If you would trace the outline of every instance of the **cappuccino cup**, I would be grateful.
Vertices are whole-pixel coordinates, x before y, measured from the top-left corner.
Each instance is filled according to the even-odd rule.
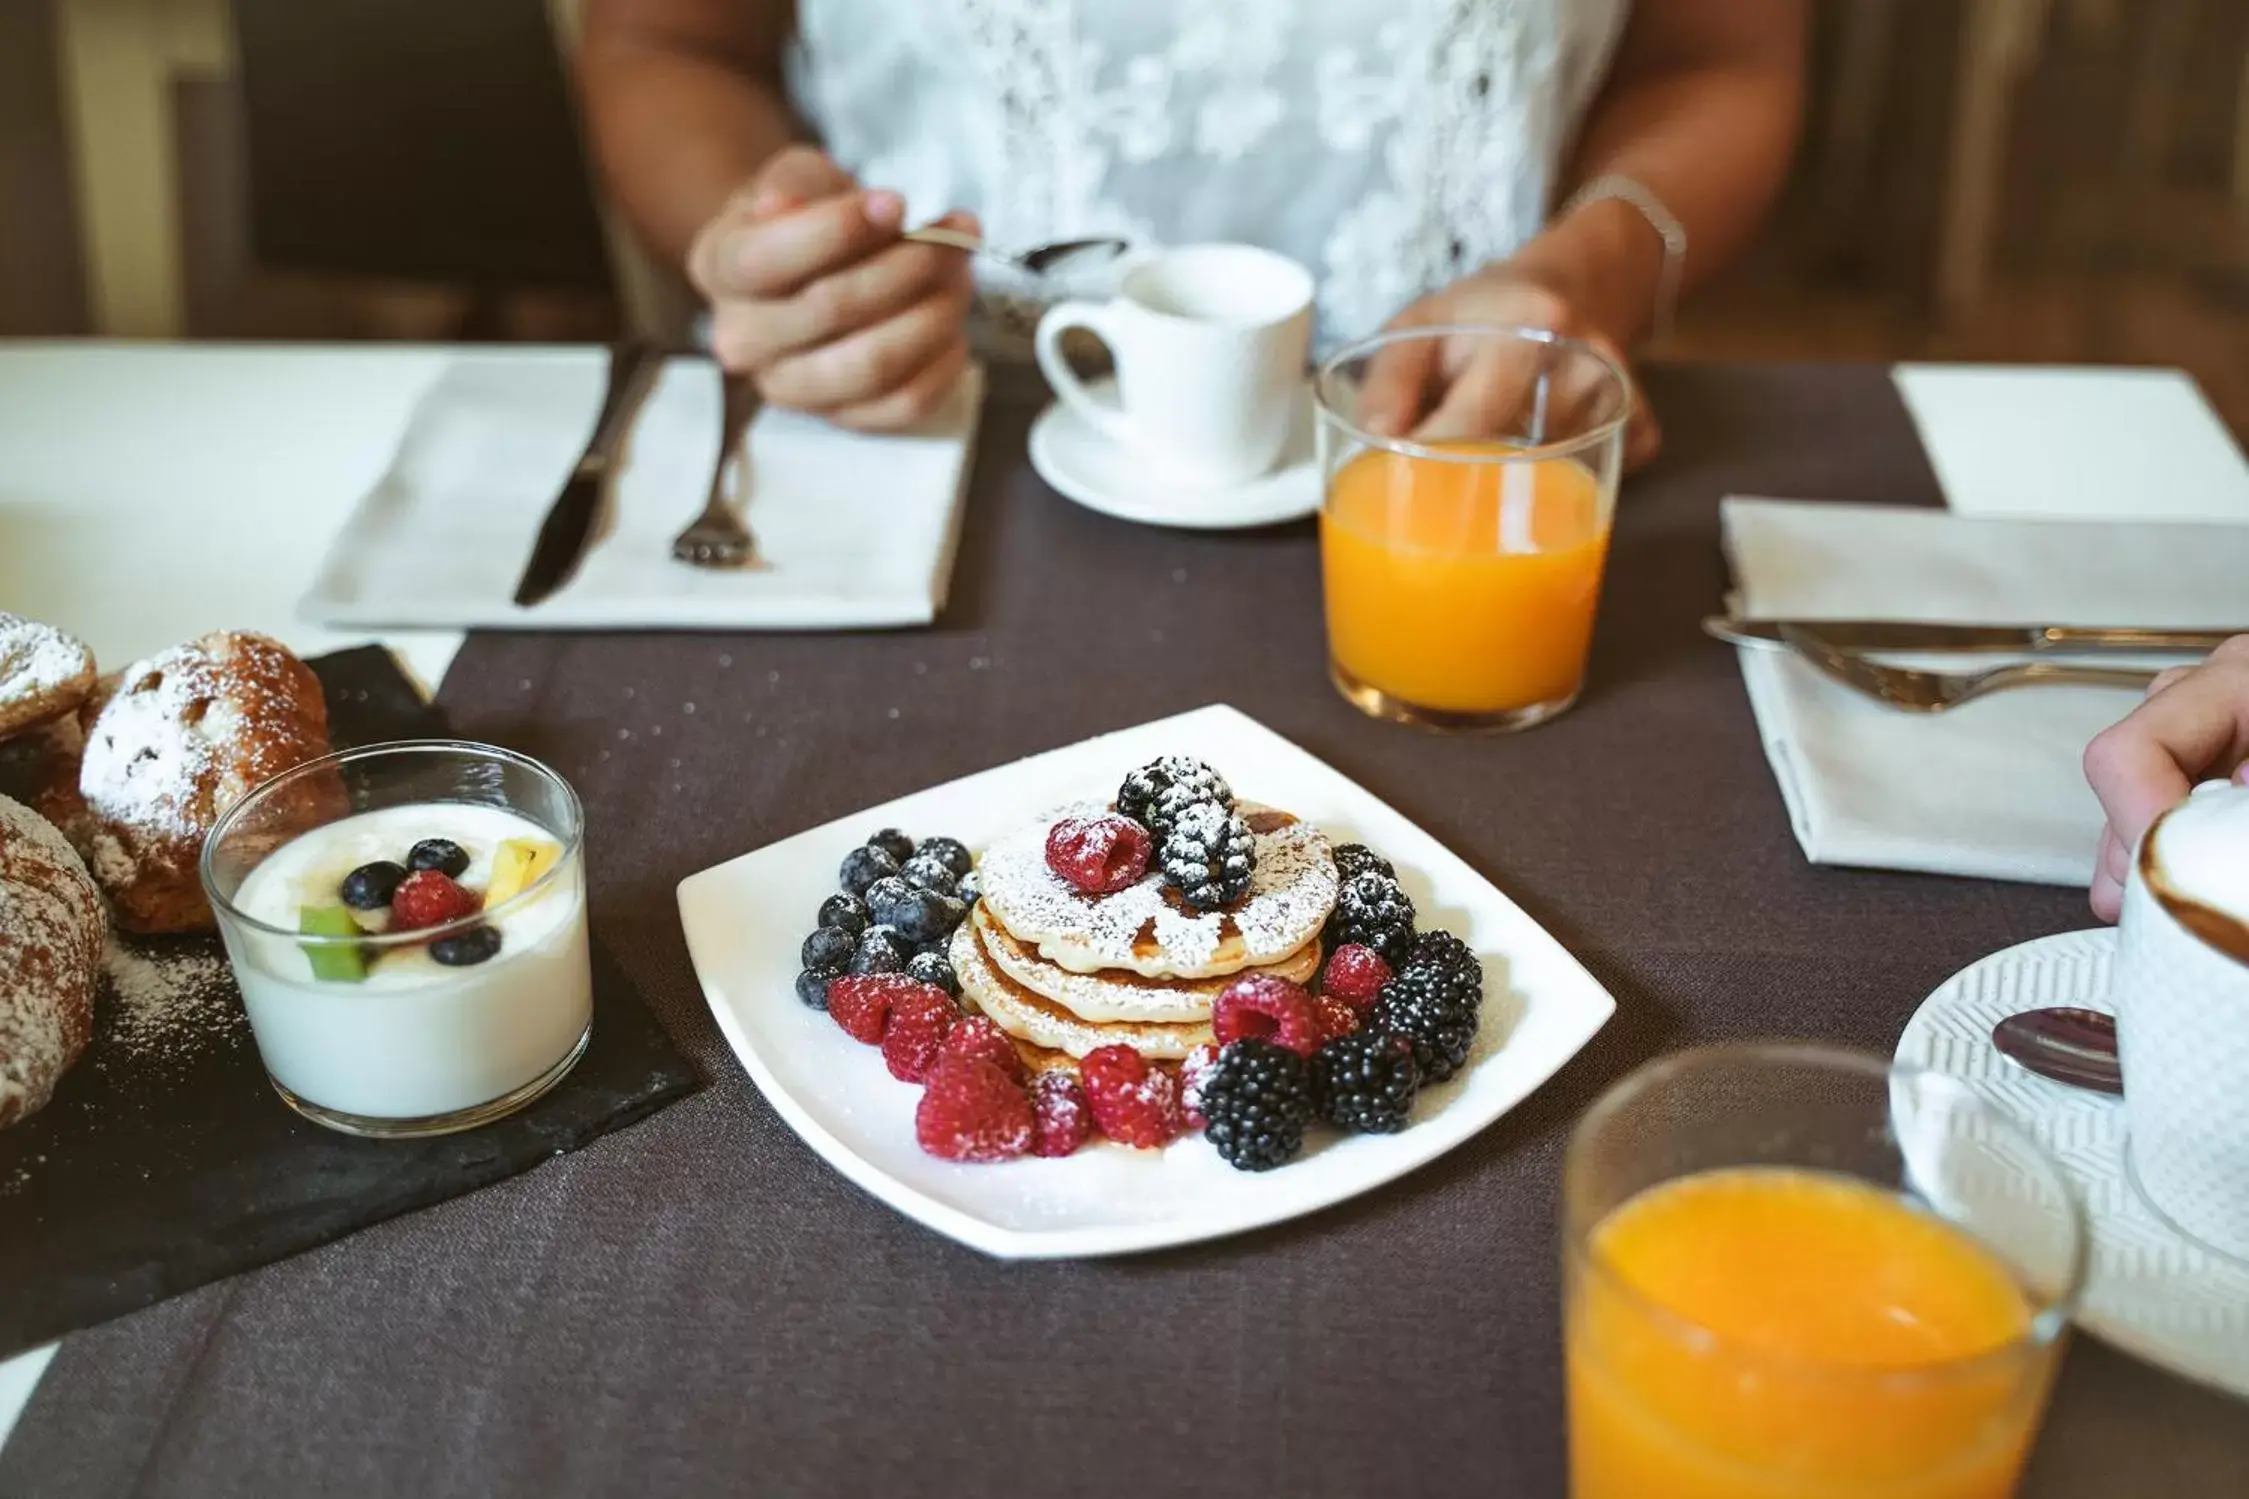
[[[2249,1261],[2249,786],[2211,782],[2157,819],[2139,843],[2125,886],[2111,996],[2124,1080],[2129,1175],[2139,1193],[2167,1222],[2207,1248]]]
[[[1127,269],[1108,302],[1065,301],[1048,308],[1039,322],[1034,349],[1046,381],[1074,412],[1162,478],[1205,488],[1240,482],[1270,471],[1285,444],[1302,391],[1312,328],[1313,278],[1303,267],[1281,255],[1249,245],[1213,243],[1155,251]],[[1107,346],[1116,370],[1114,401],[1088,388],[1064,358],[1061,339],[1072,329],[1085,329]]]

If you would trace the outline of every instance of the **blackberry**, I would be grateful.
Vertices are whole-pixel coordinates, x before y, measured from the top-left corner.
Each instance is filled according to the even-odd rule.
[[[1399,1034],[1410,1043],[1423,1083],[1440,1082],[1452,1076],[1465,1062],[1478,1028],[1479,1010],[1473,1003],[1461,1005],[1454,977],[1423,968],[1399,974],[1385,985],[1364,1027],[1367,1032]]]
[[[483,963],[498,954],[503,940],[499,929],[486,925],[476,925],[429,943],[428,952],[434,961],[447,966],[471,966]]]
[[[1210,767],[1190,756],[1167,756],[1143,766],[1127,775],[1116,796],[1116,811],[1147,826],[1160,839],[1178,814],[1197,802],[1215,801],[1231,811],[1235,800],[1226,782]]]
[[[1313,1094],[1320,1117],[1349,1132],[1394,1133],[1406,1127],[1418,1090],[1418,1066],[1411,1041],[1403,1035],[1368,1030],[1327,1042],[1313,1057],[1310,1070]]]
[[[926,849],[907,861],[901,868],[900,877],[913,886],[949,897],[955,894],[958,884],[958,876],[947,864],[929,856]]]
[[[414,844],[406,861],[409,871],[435,870],[457,880],[469,867],[471,857],[456,843],[448,839],[432,838]]]
[[[899,862],[883,849],[863,845],[846,855],[839,868],[839,882],[845,891],[856,896],[863,896],[878,879],[898,874]]]
[[[1395,869],[1389,861],[1362,844],[1343,844],[1334,848],[1333,857],[1341,879],[1348,880],[1362,873],[1371,871],[1395,879]]]
[[[925,839],[918,848],[916,857],[935,859],[949,869],[956,878],[966,876],[973,868],[972,856],[964,844],[953,838],[940,836]]]
[[[868,906],[861,897],[847,893],[839,893],[828,898],[819,908],[816,919],[817,926],[839,929],[855,939],[873,922]]]
[[[825,1011],[828,1004],[827,993],[829,977],[807,970],[800,972],[795,981],[795,992],[800,1001],[809,1008]]]
[[[1439,1003],[1448,1008],[1473,1014],[1482,1005],[1483,981],[1481,965],[1465,943],[1448,932],[1434,931],[1417,939],[1401,971],[1430,986]]]
[[[918,954],[908,962],[905,972],[917,981],[937,987],[955,1000],[960,997],[960,986],[956,975],[947,958],[934,951],[926,951]]]
[[[823,926],[815,929],[805,940],[800,951],[800,961],[804,970],[828,976],[841,973],[849,963],[857,947],[854,935],[836,927]]]
[[[1190,911],[1207,912],[1225,907],[1248,893],[1255,867],[1254,838],[1245,820],[1216,801],[1199,802],[1180,812],[1159,846],[1156,859],[1166,882],[1176,887]]]
[[[341,899],[346,906],[358,910],[375,910],[389,905],[393,894],[408,872],[403,866],[391,861],[375,861],[352,870],[341,883]]]
[[[1415,907],[1394,879],[1371,870],[1355,875],[1344,881],[1325,931],[1328,948],[1354,943],[1371,948],[1395,969],[1402,968],[1413,947]]]
[[[848,972],[853,975],[863,975],[902,972],[913,954],[914,945],[892,927],[877,924],[863,933],[848,964]]]
[[[1221,1157],[1239,1170],[1261,1171],[1284,1164],[1301,1150],[1304,1131],[1314,1112],[1311,1086],[1303,1059],[1290,1050],[1264,1039],[1244,1038],[1222,1048],[1216,1062],[1198,1076],[1198,1103],[1207,1123],[1204,1133]]]
[[[915,846],[912,839],[896,828],[884,828],[866,839],[866,846],[878,848],[889,854],[894,861],[902,864],[914,854]]]

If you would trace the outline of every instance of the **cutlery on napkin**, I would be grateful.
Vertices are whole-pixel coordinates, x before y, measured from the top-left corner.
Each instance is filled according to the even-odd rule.
[[[920,625],[934,620],[947,592],[983,385],[982,370],[971,368],[941,410],[913,432],[880,436],[851,433],[807,415],[767,407],[754,420],[761,570],[714,571],[682,567],[671,556],[672,535],[706,496],[722,418],[719,382],[707,358],[668,357],[617,448],[602,511],[573,573],[535,608],[517,607],[512,595],[545,516],[588,446],[607,385],[608,358],[601,348],[460,350],[417,402],[390,462],[333,541],[299,612],[328,625],[516,629],[818,629]]]
[[[1759,730],[1801,846],[1812,862],[2075,884],[2089,880],[2102,815],[2079,769],[2084,745],[2136,701],[2125,691],[2056,687],[2002,694],[1938,716],[1906,715],[1843,687],[1787,653],[1745,647],[1739,661]],[[1740,618],[1998,624],[2026,621],[2196,630],[2240,613],[2249,565],[2249,525],[1986,519],[1918,509],[1728,498],[1721,516]]]

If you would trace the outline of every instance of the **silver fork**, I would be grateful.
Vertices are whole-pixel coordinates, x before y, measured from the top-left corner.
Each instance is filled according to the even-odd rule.
[[[704,511],[671,542],[674,559],[702,568],[732,568],[750,566],[757,561],[756,540],[739,512],[748,500],[750,477],[746,432],[762,402],[752,381],[721,371],[723,419],[719,447]],[[727,481],[730,470],[735,476],[731,496]]]
[[[1841,650],[1814,631],[1792,624],[1782,624],[1779,631],[1787,645],[1827,677],[1901,710],[1937,714],[1993,692],[2030,685],[2082,685],[2146,690],[2157,674],[2149,671],[2036,661],[1962,673],[1938,672],[1881,664]]]

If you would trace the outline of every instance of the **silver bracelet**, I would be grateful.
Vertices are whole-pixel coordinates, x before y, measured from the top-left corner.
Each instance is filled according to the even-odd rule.
[[[1556,216],[1557,220],[1593,202],[1609,199],[1619,200],[1639,211],[1662,241],[1663,259],[1652,322],[1652,338],[1662,339],[1671,333],[1689,240],[1684,225],[1650,189],[1634,178],[1620,174],[1604,174],[1587,181],[1571,195]]]

